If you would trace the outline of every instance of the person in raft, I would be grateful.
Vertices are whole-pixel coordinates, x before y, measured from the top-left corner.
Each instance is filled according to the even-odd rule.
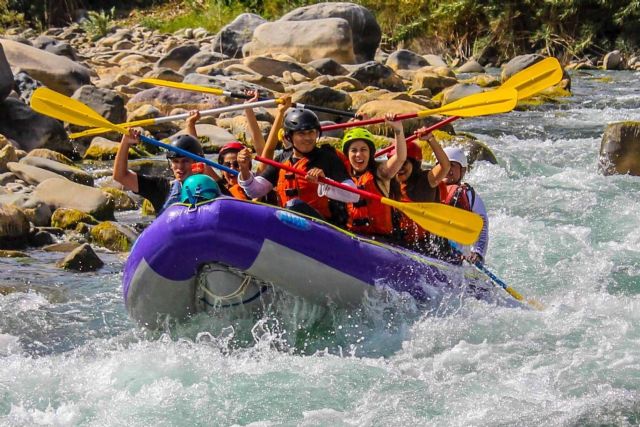
[[[280,206],[318,218],[327,220],[337,225],[343,225],[346,220],[340,212],[345,212],[335,202],[353,203],[359,200],[359,195],[318,182],[318,178],[325,177],[355,188],[355,186],[334,148],[328,145],[317,148],[316,144],[321,132],[320,123],[314,112],[305,109],[295,108],[288,110],[284,118],[285,139],[291,143],[293,150],[280,162],[306,172],[305,177],[269,165],[260,175],[254,175],[251,171],[251,152],[247,149],[240,151],[237,158],[240,168],[239,183],[249,197],[258,198],[265,196],[272,188],[276,190]]]
[[[483,227],[477,241],[471,245],[471,247],[460,248],[460,251],[464,253],[464,258],[474,265],[478,261],[483,262],[486,254],[489,240],[489,224],[488,217],[484,203],[480,197],[471,186],[463,181],[468,165],[466,156],[460,148],[454,147],[448,147],[443,150],[450,163],[450,168],[445,178],[440,184],[440,202],[473,212],[481,216],[483,220]]]
[[[406,143],[407,157],[396,176],[396,185],[392,187],[392,198],[404,202],[431,202],[436,203],[440,201],[439,192],[439,184],[446,177],[450,167],[449,161],[443,149],[431,133],[425,133],[423,127],[417,131],[420,139],[428,142],[438,162],[431,170],[423,170],[421,166],[423,157],[421,148],[413,142]],[[426,255],[437,257],[449,255],[450,250],[447,241],[432,234],[425,230],[404,214],[397,212],[397,232],[398,238],[403,245]],[[395,149],[388,154],[392,156],[395,155]]]
[[[209,176],[199,173],[195,173],[184,180],[181,191],[181,202],[192,206],[198,203],[204,202],[215,199],[221,195],[221,191],[215,180]]]
[[[367,130],[363,128],[353,128],[346,132],[343,138],[342,150],[349,162],[349,171],[356,185],[360,189],[389,198],[391,182],[403,165],[406,158],[406,144],[404,136],[402,122],[393,120],[394,114],[386,114],[386,124],[392,128],[395,136],[395,153],[385,162],[375,162],[375,153],[374,136]],[[347,204],[348,219],[347,229],[353,232],[371,236],[375,238],[390,239],[393,229],[392,208],[376,200],[362,198],[356,203]]]
[[[166,156],[174,179],[163,176],[154,176],[136,173],[128,169],[128,160],[129,148],[139,142],[139,131],[131,129],[128,134],[123,135],[114,162],[113,179],[123,185],[125,189],[133,192],[149,200],[153,206],[158,216],[170,205],[180,201],[182,182],[192,174],[192,165],[197,162],[190,158],[181,156],[174,151],[167,151]],[[186,121],[186,134],[177,136],[172,140],[171,145],[202,157],[204,153],[201,145],[197,138],[195,125],[201,114],[197,111],[192,111]],[[220,177],[208,166],[204,166],[203,172],[216,180]]]

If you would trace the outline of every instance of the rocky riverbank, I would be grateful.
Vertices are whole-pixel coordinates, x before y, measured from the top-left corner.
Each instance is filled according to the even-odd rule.
[[[37,114],[28,106],[33,89],[42,85],[81,101],[114,123],[171,115],[194,109],[209,109],[240,102],[235,99],[148,85],[142,78],[155,78],[238,91],[253,89],[270,98],[289,92],[294,102],[359,112],[378,117],[387,112],[406,113],[431,108],[498,85],[513,74],[542,59],[539,55],[519,55],[505,65],[499,78],[487,73],[483,66],[473,60],[463,64],[447,64],[440,56],[403,50],[388,53],[379,49],[381,33],[373,14],[361,6],[348,3],[325,3],[294,10],[274,23],[252,14],[242,14],[215,35],[201,29],[188,29],[165,35],[142,27],[114,28],[104,37],[94,41],[79,25],[50,29],[39,35],[32,31],[9,34],[0,39],[0,193],[0,248],[11,249],[46,247],[71,253],[59,264],[63,268],[87,270],[101,267],[90,244],[116,251],[128,251],[139,230],[114,220],[118,211],[142,209],[140,215],[148,213],[148,205],[134,195],[125,193],[110,177],[109,163],[95,163],[114,158],[119,137],[114,134],[70,140],[67,135],[80,129]],[[249,144],[246,121],[240,111],[202,119],[196,128],[210,154],[229,141],[238,139]],[[496,162],[494,155],[480,142],[468,135],[457,135],[451,125],[435,135],[442,143],[463,145],[471,157]],[[571,83],[568,73],[560,85],[542,94],[536,102],[552,101],[557,97],[570,95]],[[145,132],[156,138],[169,138],[180,130],[183,123],[148,126]],[[166,162],[150,158],[131,163],[133,169],[166,173]],[[267,134],[273,121],[274,109],[256,110],[261,130]],[[405,122],[406,133],[439,120],[439,116]],[[321,120],[342,121],[343,117],[321,113]],[[140,157],[154,156],[151,148],[130,154]],[[384,136],[388,130],[379,127],[373,130]],[[21,252],[4,252],[17,257]],[[625,61],[626,67],[637,62]],[[338,141],[328,136],[327,142]]]

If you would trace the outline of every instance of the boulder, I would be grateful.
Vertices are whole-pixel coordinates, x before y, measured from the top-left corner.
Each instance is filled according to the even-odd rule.
[[[126,252],[130,250],[132,245],[136,238],[135,234],[130,230],[118,223],[110,221],[104,221],[91,229],[91,237],[93,242],[99,245],[107,248],[113,251],[120,252]]]
[[[55,243],[46,246],[41,249],[47,252],[70,252],[83,244],[76,242],[69,242],[65,242]]]
[[[170,68],[164,67],[159,67],[151,70],[144,74],[143,78],[150,78],[175,82],[182,82],[185,76]]]
[[[85,243],[73,250],[61,261],[56,264],[57,267],[67,270],[72,270],[82,272],[95,271],[104,266],[104,262],[100,259],[92,248],[88,243]]]
[[[235,18],[232,22],[224,26],[216,35],[211,42],[213,52],[220,53],[231,58],[242,58],[242,49],[245,44],[251,41],[255,29],[260,25],[268,21],[258,15],[251,13],[242,13]]]
[[[340,63],[356,63],[353,49],[351,28],[346,20],[339,18],[329,18],[320,20],[306,21],[286,21],[268,22],[260,25],[254,31],[252,41],[244,46],[245,56],[251,56],[278,53],[285,53],[299,61],[305,63],[322,58],[331,58]]]
[[[64,56],[74,61],[78,59],[75,51],[71,45],[66,42],[60,41],[52,37],[44,35],[39,35],[33,42],[33,46],[39,49],[52,53],[56,55]]]
[[[29,222],[25,214],[17,207],[13,205],[4,205],[0,204],[0,248],[10,249],[23,247],[26,245],[29,234],[30,226]]]
[[[32,196],[27,198],[19,206],[31,223],[36,226],[41,227],[50,225],[52,212],[48,205],[39,200],[36,197]]]
[[[61,123],[55,119],[39,114],[34,111],[27,105],[16,99],[9,97],[0,103],[0,133],[13,140],[17,143],[19,148],[28,152],[36,148],[47,148],[59,152],[68,156],[74,156],[74,150]]]
[[[295,73],[299,73],[307,77],[315,78],[318,74],[313,69],[313,74],[302,66],[294,62],[278,60],[272,58],[257,56],[252,57],[248,57],[243,60],[243,64],[254,72],[264,76],[278,76],[282,77],[285,72]]]
[[[51,216],[51,226],[60,228],[64,230],[71,230],[76,228],[79,223],[84,223],[94,225],[98,224],[98,222],[94,217],[87,213],[73,208],[57,208]]]
[[[7,59],[13,70],[19,69],[26,72],[34,78],[40,81],[53,90],[70,96],[74,91],[83,85],[90,84],[90,70],[83,66],[65,57],[57,55],[29,46],[13,41],[4,39],[0,43],[2,44]]]
[[[47,159],[62,163],[73,167],[73,161],[67,157],[60,153],[48,149],[42,148],[37,148],[39,149],[34,149],[29,152],[26,157],[38,157]]]
[[[501,81],[504,82],[510,77],[518,72],[523,70],[528,67],[544,59],[545,57],[541,55],[537,54],[528,54],[524,55],[520,55],[513,58],[508,63],[504,65],[501,74]]]
[[[120,189],[115,188],[111,187],[101,188],[105,193],[109,194],[114,201],[116,211],[134,210],[138,208],[136,202],[125,192]]]
[[[347,92],[336,90],[332,88],[324,86],[315,86],[295,92],[292,96],[292,102],[297,103],[321,106],[344,111],[350,110],[352,102],[351,98]],[[322,120],[336,120],[343,116],[320,112],[316,112],[317,116]]]
[[[156,87],[144,90],[134,95],[127,104],[127,110],[132,111],[143,105],[149,104],[159,109],[164,115],[169,113],[174,108],[183,108],[187,110],[197,109],[202,110],[220,107],[224,105],[222,98],[217,96],[213,96],[208,94],[174,89],[165,87]],[[185,83],[190,83],[185,80]]]
[[[124,107],[124,99],[115,91],[107,89],[103,89],[90,85],[86,85],[77,89],[71,97],[87,105],[92,109],[108,120],[113,123],[122,123],[126,121],[126,111]]]
[[[26,73],[22,71],[17,71],[14,77],[14,88],[19,94],[19,99],[23,101],[25,104],[29,104],[33,93],[36,89],[43,86],[42,83],[34,79]]]
[[[383,117],[385,113],[404,114],[415,113],[425,108],[420,105],[412,102],[401,100],[373,100],[362,105],[358,110],[358,114],[364,114],[368,117]],[[428,126],[440,120],[439,116],[429,116],[421,119],[416,118],[403,121],[405,135],[409,135],[422,126]],[[376,134],[391,136],[392,132],[383,124],[372,126],[369,129]]]
[[[36,247],[40,247],[52,244],[56,241],[53,235],[45,231],[36,231],[29,235],[28,241],[30,246]]]
[[[4,53],[4,51],[0,43],[0,101],[4,100],[11,92],[14,86],[14,79],[12,71]]]
[[[92,175],[77,167],[71,166],[52,160],[40,157],[27,156],[20,160],[20,163],[36,167],[50,171],[62,176],[74,182],[90,186],[94,186],[94,181]]]
[[[603,61],[603,69],[608,70],[618,70],[623,68],[624,62],[622,54],[619,50],[615,50],[608,53],[604,56]]]
[[[336,61],[330,58],[322,58],[324,59],[319,59],[309,62],[308,65],[314,68],[320,75],[341,76],[348,74],[348,70]]]
[[[93,139],[84,154],[83,159],[86,160],[113,160],[115,157],[119,146],[118,142],[108,140],[108,139],[98,136]],[[135,159],[149,156],[143,150],[137,147],[130,147],[129,152],[129,159]]]
[[[229,58],[227,56],[221,53],[215,52],[202,51],[189,58],[177,72],[184,76],[191,73],[196,72],[197,68],[217,63],[224,60]]]
[[[13,162],[17,162],[18,159],[15,148],[12,145],[8,144],[1,148],[0,149],[0,173],[3,173],[9,171],[7,164]]]
[[[193,73],[186,76],[183,83],[220,88],[227,91],[236,92],[242,92],[246,90],[258,90],[261,97],[272,98],[274,94],[265,87],[258,84],[238,79],[238,76],[231,77],[225,76],[209,76]]]
[[[40,200],[49,205],[52,210],[60,208],[73,208],[88,213],[101,220],[113,218],[114,206],[113,200],[99,189],[71,182],[63,178],[53,178],[42,182],[35,188],[35,196]]]
[[[207,153],[217,152],[219,148],[229,142],[236,141],[237,139],[232,133],[221,127],[208,124],[196,124],[196,131],[198,135],[204,151]],[[185,130],[182,130],[173,136],[184,134]]]
[[[155,63],[156,68],[169,68],[177,72],[189,59],[200,51],[200,48],[194,44],[184,44],[176,47],[172,49]]]
[[[282,21],[300,21],[317,20],[325,18],[342,18],[348,22],[351,32],[351,38],[353,45],[353,52],[355,55],[355,62],[359,63],[373,60],[381,40],[382,33],[380,28],[373,13],[363,6],[348,2],[326,2],[298,8],[284,15],[276,24]],[[338,61],[342,63],[351,63],[349,62]]]
[[[401,49],[390,54],[386,60],[385,64],[395,71],[400,70],[406,70],[417,69],[429,65],[429,64],[425,58],[409,50]]]
[[[414,76],[412,83],[412,90],[423,89],[429,89],[433,95],[437,94],[447,87],[455,85],[457,83],[457,79],[450,77],[441,76],[433,72],[418,71]]]
[[[640,176],[640,122],[621,122],[608,124],[602,137],[600,149],[599,164],[599,170],[603,175],[626,174]]]
[[[379,63],[372,61],[357,65],[358,66],[347,75],[357,80],[365,86],[373,86],[395,92],[405,91],[406,89],[401,77],[396,74],[391,68]]]
[[[462,98],[478,93],[483,92],[483,88],[475,84],[469,83],[458,83],[443,90],[442,105],[450,103]]]
[[[447,67],[447,63],[443,60],[441,56],[432,54],[425,54],[427,55],[423,55],[423,58],[429,63],[427,64],[431,66],[442,67]]]
[[[459,73],[485,73],[485,70],[483,66],[474,59],[470,59],[456,70]]]
[[[64,178],[63,176],[54,172],[41,168],[22,163],[11,162],[7,164],[8,169],[22,180],[31,185],[37,185],[46,180],[52,178]]]
[[[162,112],[152,105],[144,104],[128,114],[127,119],[128,122],[134,121],[145,120],[156,118],[163,117]],[[175,122],[162,122],[157,124],[147,125],[143,128],[152,133],[156,133],[160,132],[167,133],[173,133],[179,130],[180,126]],[[177,113],[172,110],[169,115],[179,114],[185,112],[189,112],[186,110]]]

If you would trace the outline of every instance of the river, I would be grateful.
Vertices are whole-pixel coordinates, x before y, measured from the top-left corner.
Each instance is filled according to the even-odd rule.
[[[211,426],[215,425],[292,426],[412,425],[455,426],[546,425],[639,425],[640,416],[640,177],[599,175],[597,167],[600,139],[607,122],[640,119],[640,72],[573,72],[573,97],[529,111],[458,121],[455,129],[472,133],[492,147],[500,164],[478,163],[467,177],[487,204],[492,232],[486,266],[520,293],[545,305],[542,311],[504,308],[470,300],[458,307],[423,313],[408,300],[392,302],[370,301],[361,309],[349,311],[316,307],[286,297],[269,315],[250,321],[200,316],[188,324],[153,334],[137,328],[128,318],[120,293],[124,255],[99,251],[106,267],[95,273],[65,273],[53,266],[61,255],[32,250],[28,259],[0,259],[0,392],[0,424],[15,426],[51,425],[62,426]]]

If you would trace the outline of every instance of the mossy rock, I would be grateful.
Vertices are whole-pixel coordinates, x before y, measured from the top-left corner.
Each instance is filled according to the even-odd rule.
[[[115,205],[115,210],[117,211],[134,210],[138,208],[134,200],[125,192],[119,189],[108,187],[101,189],[106,193],[110,195],[114,201]]]
[[[0,258],[26,258],[31,257],[26,253],[21,251],[13,250],[0,250]]]
[[[113,251],[120,252],[126,252],[130,250],[132,245],[133,240],[132,237],[127,234],[119,224],[109,221],[105,221],[92,228],[90,234],[94,243],[107,248]]]
[[[51,219],[51,225],[54,227],[58,227],[64,229],[75,229],[79,223],[94,224],[98,224],[98,221],[91,215],[76,209],[68,208],[58,208],[53,212]]]
[[[63,154],[49,149],[43,148],[37,148],[32,150],[28,153],[27,157],[39,157],[48,159],[56,161],[70,166],[74,165],[73,161]]]
[[[143,199],[143,201],[141,207],[141,214],[147,216],[156,216],[156,212],[151,202],[147,199]]]

